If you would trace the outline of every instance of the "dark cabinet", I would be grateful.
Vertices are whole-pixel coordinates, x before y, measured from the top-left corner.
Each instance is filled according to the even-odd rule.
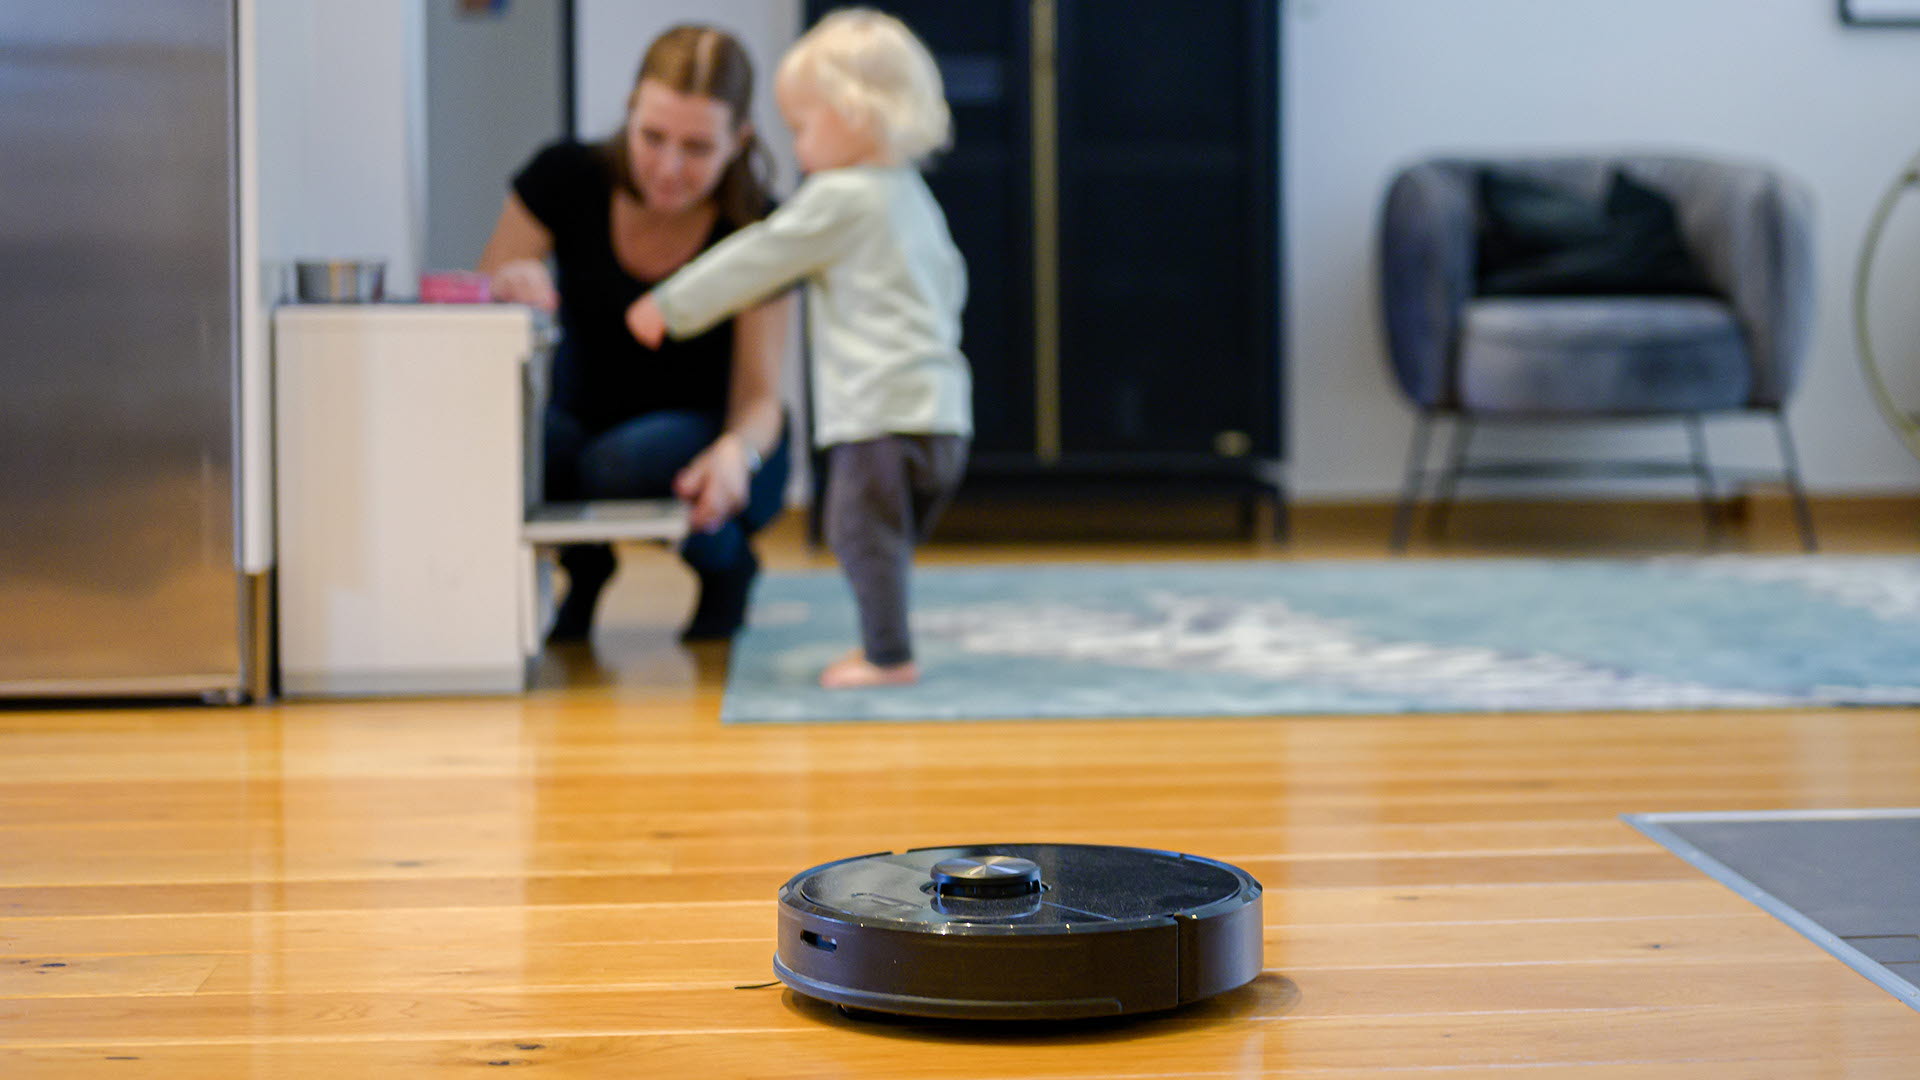
[[[955,121],[955,145],[927,173],[971,272],[963,345],[974,371],[975,444],[968,489],[1016,486],[1148,494],[1162,485],[1211,486],[1280,501],[1282,459],[1279,25],[1277,0],[971,0],[882,0],[871,5],[902,17],[929,45],[940,63]],[[838,3],[808,0],[809,23]]]

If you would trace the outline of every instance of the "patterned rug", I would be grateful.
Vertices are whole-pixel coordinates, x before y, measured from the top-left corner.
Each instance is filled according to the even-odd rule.
[[[1279,714],[1616,710],[1920,704],[1920,558],[1720,557],[1640,560],[1489,560],[1088,565],[916,570],[913,632],[924,679],[915,687],[828,692],[814,685],[817,672],[857,640],[848,589],[837,572],[768,576],[757,590],[751,625],[734,646],[722,720],[729,722],[1231,716]]]

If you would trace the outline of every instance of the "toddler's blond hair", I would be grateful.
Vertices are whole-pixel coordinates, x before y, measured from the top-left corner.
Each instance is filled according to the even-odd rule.
[[[868,128],[897,161],[916,164],[951,144],[951,120],[938,67],[924,44],[899,19],[871,9],[851,8],[833,11],[801,37],[783,57],[776,76],[781,83],[806,85],[850,123]]]

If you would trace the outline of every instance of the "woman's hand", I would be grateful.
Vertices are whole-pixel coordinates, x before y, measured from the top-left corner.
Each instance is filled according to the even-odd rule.
[[[748,500],[751,471],[748,466],[748,450],[739,435],[727,431],[677,474],[674,484],[675,494],[689,504],[689,526],[699,532],[713,532],[745,509]]]
[[[490,282],[491,291],[495,300],[510,303],[521,303],[550,314],[558,308],[559,297],[545,263],[535,259],[520,259],[506,263],[491,275]]]
[[[626,314],[626,324],[636,340],[651,349],[658,349],[664,340],[667,328],[662,315],[649,292],[631,305]]]

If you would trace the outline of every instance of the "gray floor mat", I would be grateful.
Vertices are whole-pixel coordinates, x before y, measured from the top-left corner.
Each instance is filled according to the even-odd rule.
[[[1920,809],[1691,813],[1624,815],[1625,821],[1789,925],[1910,1006],[1920,1010]]]

